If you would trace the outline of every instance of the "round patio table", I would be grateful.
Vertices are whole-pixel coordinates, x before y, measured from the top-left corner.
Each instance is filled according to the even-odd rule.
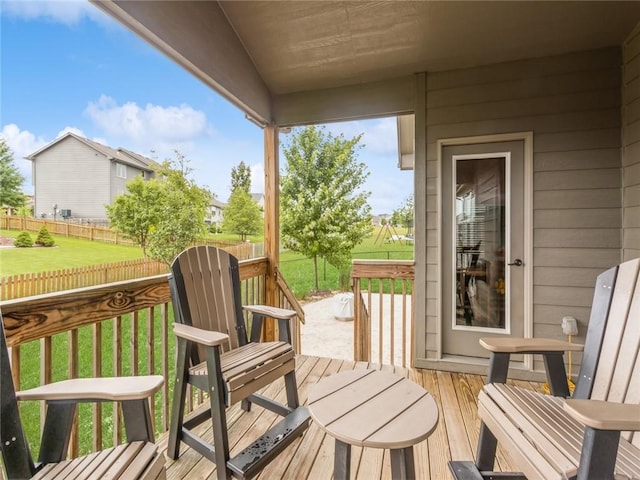
[[[310,389],[308,404],[312,417],[319,427],[335,439],[334,480],[348,480],[350,476],[350,461],[351,445],[390,449],[393,479],[415,479],[415,468],[413,456],[413,446],[427,438],[437,426],[438,410],[433,397],[421,387],[407,379],[391,373],[374,370],[353,370],[327,376]]]

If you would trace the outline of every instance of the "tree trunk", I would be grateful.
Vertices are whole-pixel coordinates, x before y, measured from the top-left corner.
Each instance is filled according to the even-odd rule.
[[[314,268],[314,276],[315,288],[316,292],[319,291],[318,278],[318,272],[317,255],[315,255],[313,256]]]

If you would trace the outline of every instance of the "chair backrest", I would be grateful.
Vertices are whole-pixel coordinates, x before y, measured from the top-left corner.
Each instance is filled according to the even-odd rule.
[[[585,344],[583,359],[574,398],[588,398],[623,403],[640,404],[640,275],[640,258],[626,262],[603,273],[598,277]],[[640,447],[640,434],[625,433],[625,438]]]
[[[35,468],[26,439],[20,418],[11,371],[3,321],[0,312],[0,442],[0,455],[9,479],[18,478],[30,478],[35,473]]]
[[[210,246],[195,246],[182,251],[172,263],[169,281],[175,316],[175,321],[207,330],[215,330],[229,335],[229,342],[223,350],[233,349],[247,343],[247,335],[242,311],[238,261],[235,257],[223,250]],[[197,358],[192,361],[199,362],[205,360],[200,351]]]

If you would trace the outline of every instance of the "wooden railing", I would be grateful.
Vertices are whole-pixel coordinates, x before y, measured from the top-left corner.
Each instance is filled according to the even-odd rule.
[[[414,261],[353,260],[351,274],[354,296],[354,360],[359,361],[368,361],[406,366],[413,364],[413,309]]]
[[[164,432],[168,428],[169,402],[172,392],[174,364],[174,340],[170,328],[173,317],[166,274],[152,277],[0,302],[8,343],[11,348],[12,371],[16,388],[23,389],[67,378],[147,374],[162,374],[166,380],[163,388],[156,396],[152,406],[156,432]],[[116,409],[103,411],[98,404],[80,410],[72,438],[69,451],[73,456],[120,443],[123,435],[121,416]],[[267,258],[239,262],[243,304],[260,303],[265,297]],[[39,435],[39,421],[44,417],[37,404],[22,405],[23,419],[27,418],[27,434],[35,446]],[[286,289],[280,291],[281,307],[289,307],[302,312],[295,299]],[[189,406],[194,409],[203,398],[190,395]],[[298,333],[294,337],[294,346],[299,350]],[[80,439],[83,434],[91,440]]]

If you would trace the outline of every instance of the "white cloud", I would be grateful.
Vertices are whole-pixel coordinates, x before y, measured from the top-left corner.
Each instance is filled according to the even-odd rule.
[[[335,135],[342,133],[347,138],[352,138],[362,133],[361,144],[365,144],[366,151],[373,155],[397,155],[397,129],[395,116],[381,119],[355,121],[335,123],[327,125],[327,130]]]
[[[110,137],[127,140],[142,150],[148,150],[163,151],[167,145],[184,144],[208,136],[211,131],[204,112],[197,110],[186,104],[165,107],[148,103],[144,108],[133,102],[129,102],[119,105],[115,100],[103,94],[98,101],[89,103],[84,113],[101,129]]]
[[[22,0],[18,1],[2,1],[2,7],[3,15],[15,18],[30,20],[41,18],[54,22],[69,25],[73,25],[78,23],[85,17],[89,18],[100,23],[105,23],[107,18],[94,6],[85,0]]]
[[[5,140],[12,151],[15,164],[25,178],[23,189],[26,193],[32,193],[32,165],[30,161],[23,158],[33,153],[48,143],[43,137],[37,137],[32,133],[26,130],[21,130],[16,124],[8,124],[3,126],[0,136]]]
[[[56,138],[60,138],[61,137],[67,133],[72,133],[76,135],[81,137],[86,138],[86,136],[82,130],[76,127],[73,127],[67,126],[57,134]]]
[[[264,164],[255,164],[250,166],[251,174],[251,193],[264,193]]]

